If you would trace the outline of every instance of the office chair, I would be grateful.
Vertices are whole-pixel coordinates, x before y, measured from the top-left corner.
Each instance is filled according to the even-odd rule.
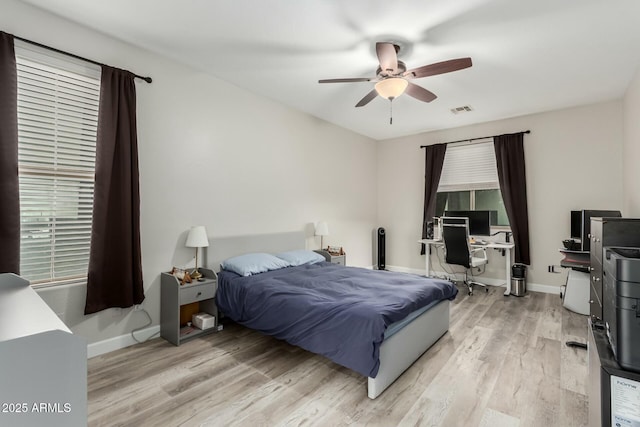
[[[462,218],[456,218],[456,223],[447,223],[443,221],[442,228],[442,233],[445,249],[445,262],[448,264],[465,266],[465,276],[464,283],[468,288],[468,294],[473,296],[473,285],[484,287],[486,292],[488,292],[487,285],[474,281],[468,281],[467,273],[470,269],[484,265],[488,263],[487,254],[485,248],[481,247],[477,248],[471,248],[469,241],[470,238],[469,233],[468,221],[465,217],[463,223]]]

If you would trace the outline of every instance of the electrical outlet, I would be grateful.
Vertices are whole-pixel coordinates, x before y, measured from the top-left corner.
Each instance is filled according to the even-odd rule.
[[[142,304],[136,304],[135,306],[134,304],[133,311],[141,311],[142,309]]]

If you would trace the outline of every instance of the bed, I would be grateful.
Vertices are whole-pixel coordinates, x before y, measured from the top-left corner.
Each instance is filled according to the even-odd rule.
[[[418,358],[449,329],[449,303],[458,292],[450,283],[401,273],[383,272],[319,262],[314,264],[282,268],[246,277],[227,271],[220,272],[217,297],[219,308],[225,315],[246,326],[324,356],[363,375],[368,377],[368,398],[375,399]],[[304,233],[293,232],[265,235],[234,237],[214,240],[206,256],[208,263],[218,271],[222,260],[242,254],[256,252],[278,253],[306,247]]]

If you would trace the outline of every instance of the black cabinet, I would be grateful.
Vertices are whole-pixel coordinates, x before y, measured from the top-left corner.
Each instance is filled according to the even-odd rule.
[[[640,374],[622,369],[616,361],[610,346],[604,329],[589,322],[588,335],[588,358],[589,380],[588,388],[589,410],[589,427],[631,426],[635,420],[640,419],[640,411],[637,404],[640,394]]]
[[[603,248],[608,246],[627,247],[640,247],[640,219],[636,218],[624,218],[612,217],[602,218],[598,217],[594,218],[592,216],[589,236],[590,240],[590,315],[593,322],[603,321]]]

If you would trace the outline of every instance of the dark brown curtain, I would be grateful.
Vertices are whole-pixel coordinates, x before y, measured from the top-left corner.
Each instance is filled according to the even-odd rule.
[[[14,47],[14,36],[0,31],[0,198],[0,273],[11,272],[19,274],[20,258],[20,217],[19,194],[18,165],[18,137],[17,114],[17,74]]]
[[[427,222],[431,220],[435,216],[436,208],[436,200],[437,190],[443,167],[446,149],[446,144],[429,145],[425,147],[425,178],[424,201],[423,217],[422,238],[425,239],[427,234]],[[425,254],[425,244],[421,245],[421,254]]]
[[[437,196],[436,199],[436,206],[434,216],[445,211],[445,208],[447,204],[448,200],[448,193],[444,192],[442,193],[441,193],[439,199]]]
[[[529,233],[526,184],[525,161],[523,143],[523,132],[514,134],[507,134],[494,137],[494,145],[499,182],[503,199],[511,228],[515,245],[515,262],[530,265]]]
[[[141,259],[139,207],[139,181],[136,118],[136,98],[134,74],[103,65],[102,70],[96,156],[96,173],[94,193],[93,218],[85,314],[93,313],[112,307],[128,307],[141,303],[144,299]]]

